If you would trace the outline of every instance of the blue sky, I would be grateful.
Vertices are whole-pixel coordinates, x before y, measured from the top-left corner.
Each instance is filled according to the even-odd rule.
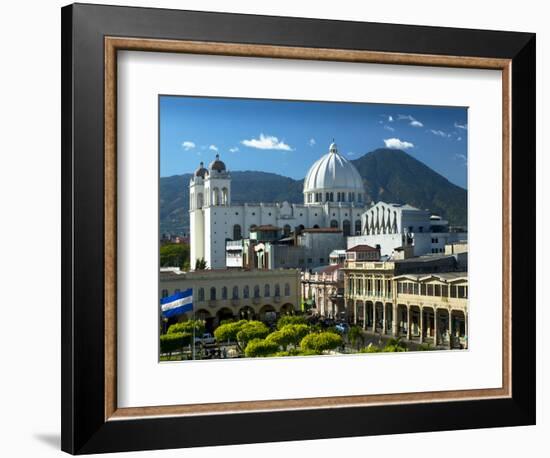
[[[202,160],[206,165],[219,153],[229,170],[260,170],[300,179],[304,177],[312,163],[328,151],[328,147],[334,137],[341,154],[352,160],[378,148],[401,149],[460,186],[467,188],[467,109],[463,107],[442,107],[380,104],[312,102],[170,96],[160,96],[160,171],[161,177],[193,172]]]

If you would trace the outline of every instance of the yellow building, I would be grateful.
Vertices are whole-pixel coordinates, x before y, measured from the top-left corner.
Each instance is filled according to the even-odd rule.
[[[415,343],[429,343],[434,345],[455,348],[467,348],[468,290],[468,281],[467,272],[455,271],[458,267],[454,256],[440,255],[381,262],[358,262],[351,260],[346,261],[344,272],[344,299],[346,313],[349,319],[369,332],[402,338]]]
[[[159,297],[162,298],[190,288],[193,290],[193,301],[195,317],[206,321],[208,327],[217,326],[221,320],[235,318],[270,320],[281,314],[285,314],[300,310],[301,306],[300,287],[300,272],[295,269],[255,270],[232,270],[228,269],[198,270],[191,272],[183,272],[178,269],[169,269],[161,269],[159,287]],[[178,317],[179,321],[188,318],[187,313]]]

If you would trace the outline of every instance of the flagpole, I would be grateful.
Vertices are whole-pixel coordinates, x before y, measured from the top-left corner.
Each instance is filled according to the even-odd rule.
[[[193,312],[192,316],[193,324],[193,331],[192,350],[192,359],[195,360],[195,331],[196,327],[195,318],[195,311],[193,306]]]

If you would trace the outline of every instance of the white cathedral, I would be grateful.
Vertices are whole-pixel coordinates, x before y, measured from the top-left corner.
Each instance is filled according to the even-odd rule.
[[[206,169],[202,162],[190,181],[190,224],[191,268],[195,266],[196,259],[204,259],[210,269],[225,269],[225,248],[226,240],[237,240],[248,237],[251,228],[268,225],[282,228],[286,235],[298,228],[324,228],[329,227],[341,229],[345,236],[361,234],[361,218],[365,210],[365,193],[362,179],[355,166],[339,153],[336,144],[332,143],[329,148],[329,152],[314,163],[308,172],[304,181],[304,204],[276,203],[247,203],[235,205],[231,203],[231,175],[217,154],[215,160]]]
[[[285,236],[298,229],[313,228],[339,228],[347,239],[347,248],[362,244],[380,247],[382,256],[390,256],[396,248],[412,247],[411,254],[415,256],[444,253],[446,244],[467,241],[467,232],[449,231],[449,223],[438,216],[410,205],[380,202],[367,206],[363,181],[355,166],[339,153],[336,144],[332,142],[327,153],[314,163],[308,172],[304,181],[304,204],[276,203],[247,203],[235,205],[231,204],[231,176],[218,154],[206,169],[202,162],[190,181],[190,224],[191,268],[195,266],[196,259],[204,259],[208,269],[226,269],[226,241],[248,238],[252,228],[263,226],[274,226],[283,230]]]

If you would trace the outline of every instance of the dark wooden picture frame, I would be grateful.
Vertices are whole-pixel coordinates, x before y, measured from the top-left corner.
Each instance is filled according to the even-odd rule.
[[[534,248],[535,238],[535,34],[213,13],[76,4],[62,8],[62,429],[62,449],[75,454],[368,435],[534,424],[535,418],[535,270]],[[503,224],[503,335],[503,386],[497,389],[308,399],[117,409],[116,397],[116,62],[117,50],[132,50],[297,59],[496,69],[502,71],[503,91]],[[513,212],[514,205],[521,205],[522,212]]]

